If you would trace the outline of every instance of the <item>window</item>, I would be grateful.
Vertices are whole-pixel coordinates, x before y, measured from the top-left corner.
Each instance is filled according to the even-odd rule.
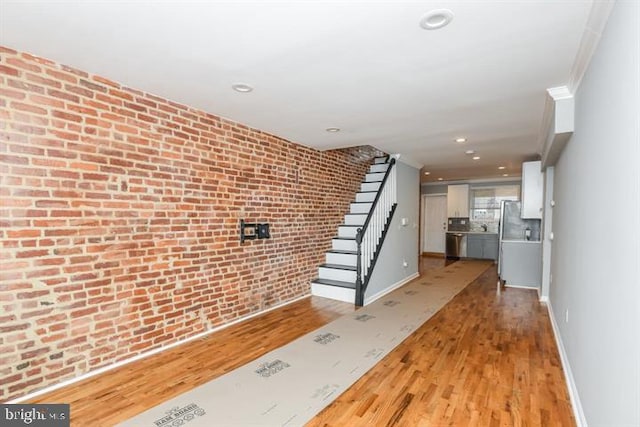
[[[481,187],[471,187],[470,194],[471,207],[470,212],[472,221],[483,222],[498,222],[500,214],[500,206],[502,201],[507,200],[520,200],[520,185],[501,185],[503,186]]]

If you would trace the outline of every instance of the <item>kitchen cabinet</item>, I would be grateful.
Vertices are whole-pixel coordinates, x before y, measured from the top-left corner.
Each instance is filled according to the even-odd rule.
[[[495,261],[497,260],[498,252],[498,239],[497,234],[490,233],[486,234],[478,234],[470,233],[467,237],[467,257],[482,259],[491,259]]]
[[[525,162],[522,166],[522,175],[521,198],[522,205],[521,210],[521,218],[526,219],[542,219],[543,201],[543,188],[544,182],[543,175],[541,171],[541,161],[536,161],[532,162]]]
[[[542,280],[542,255],[541,242],[537,241],[513,241],[502,241],[500,265],[500,278],[505,281],[506,286],[522,287],[539,288]]]
[[[469,184],[461,184],[459,185],[449,185],[447,195],[447,210],[449,218],[469,218]]]

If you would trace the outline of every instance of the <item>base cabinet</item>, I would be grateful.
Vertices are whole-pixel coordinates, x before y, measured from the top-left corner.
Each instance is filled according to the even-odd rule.
[[[478,234],[469,234],[467,237],[467,257],[472,258],[497,260],[498,254],[498,240],[497,235],[493,234],[482,235]]]
[[[542,251],[540,242],[528,241],[503,241],[501,250],[500,273],[500,278],[505,281],[506,286],[540,288],[542,279]]]

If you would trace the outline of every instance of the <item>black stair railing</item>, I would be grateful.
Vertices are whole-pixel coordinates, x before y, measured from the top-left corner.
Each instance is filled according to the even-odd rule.
[[[364,296],[383,241],[390,224],[397,205],[396,170],[396,158],[391,158],[385,174],[368,215],[362,227],[357,229],[356,237],[357,251],[356,280],[356,306],[364,306]]]

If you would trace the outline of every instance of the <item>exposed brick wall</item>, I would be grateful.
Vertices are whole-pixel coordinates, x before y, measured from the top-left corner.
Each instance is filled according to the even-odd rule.
[[[189,336],[308,293],[311,281],[373,156],[380,153],[370,147],[319,152],[222,118],[120,85],[110,80],[2,47],[0,50],[0,401],[7,400]],[[239,219],[271,223],[271,239],[239,243]]]

